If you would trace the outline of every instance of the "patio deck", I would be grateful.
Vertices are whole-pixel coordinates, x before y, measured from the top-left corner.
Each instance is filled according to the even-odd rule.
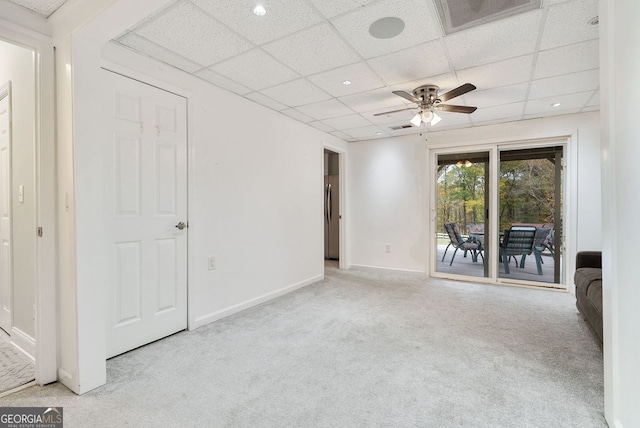
[[[527,256],[524,268],[516,267],[516,264],[512,259],[510,265],[510,274],[504,274],[504,264],[500,262],[499,277],[505,279],[511,279],[542,282],[554,284],[554,259],[550,253],[544,252],[542,255],[542,275],[538,275],[535,259],[533,255]],[[436,270],[437,272],[478,277],[484,277],[484,265],[481,257],[478,257],[478,262],[474,263],[469,253],[465,259],[463,250],[458,251],[452,265],[450,267],[451,258],[455,249],[450,246],[443,263],[442,260],[446,245],[438,245],[438,252]],[[492,262],[496,263],[496,257],[492,257]]]

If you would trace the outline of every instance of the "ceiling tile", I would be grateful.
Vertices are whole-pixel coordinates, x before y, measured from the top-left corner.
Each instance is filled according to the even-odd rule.
[[[136,33],[193,61],[205,65],[210,65],[243,52],[251,48],[251,44],[191,4],[186,2],[178,5],[142,27]]]
[[[354,111],[347,107],[336,99],[331,99],[319,102],[298,107],[297,110],[317,120],[325,119],[354,114]]]
[[[183,0],[171,0],[158,9],[152,13],[128,28],[126,32],[130,32],[134,31],[139,28],[141,28],[147,23],[154,20],[157,17],[163,14],[171,8],[172,8],[178,3]]]
[[[260,49],[257,48],[213,66],[210,69],[255,90],[258,90],[277,85],[300,77],[298,74],[288,68]]]
[[[582,108],[589,100],[593,93],[592,91],[579,93],[532,100],[530,99],[527,103],[525,114],[534,114],[548,112],[560,112],[565,110],[578,109]],[[560,103],[560,107],[553,107],[553,103]]]
[[[118,40],[119,43],[141,53],[185,71],[192,73],[203,68],[203,66],[187,59],[144,38],[132,33],[131,32]]]
[[[293,108],[289,108],[291,109],[285,109],[280,112],[294,119],[305,123],[313,121],[314,119],[304,114]]]
[[[586,105],[587,107],[598,106],[600,105],[600,93],[599,91],[595,91],[595,92],[592,96],[589,101]]]
[[[543,10],[536,10],[476,27],[447,36],[444,40],[451,58],[452,65],[457,69],[467,68],[532,53],[535,51]]]
[[[475,112],[470,115],[470,118],[474,124],[484,122],[508,118],[512,118],[510,119],[521,117],[523,113],[525,102],[519,102],[510,104],[491,107],[476,110]]]
[[[409,82],[403,82],[403,83],[391,86],[391,90],[396,91],[404,91],[410,93],[416,88],[422,86],[429,84],[439,86],[441,94],[459,86],[458,80],[453,73],[446,73],[441,75],[424,78]]]
[[[235,93],[241,95],[251,92],[251,89],[245,87],[231,80],[212,71],[207,69],[203,69],[195,73],[195,75],[217,86]]]
[[[467,105],[477,106],[479,108],[490,107],[499,105],[515,103],[516,102],[525,101],[528,87],[528,82],[484,90],[475,90],[464,95],[464,99]]]
[[[348,135],[340,131],[331,131],[330,134],[345,141],[352,138]]]
[[[361,93],[338,98],[339,100],[352,109],[357,112],[367,112],[375,110],[384,109],[394,110],[395,109],[409,106],[409,104],[413,105],[414,103],[404,102],[404,99],[399,97],[386,88]]]
[[[431,76],[435,76],[450,72],[451,69],[441,41],[435,40],[430,42],[404,50],[368,60],[369,63],[372,67],[385,82],[390,85],[422,79]]]
[[[412,108],[409,110],[388,114],[378,116],[374,116],[374,114],[382,113],[399,109],[410,108],[405,106],[396,106],[396,108],[387,108],[375,110],[370,112],[362,113],[361,114],[364,118],[368,120],[372,123],[378,125],[394,124],[395,123],[401,122],[406,124],[418,110],[418,107]]]
[[[322,120],[322,122],[331,127],[337,130],[342,130],[354,128],[368,126],[372,124],[357,113],[352,115],[335,118]]]
[[[460,82],[468,82],[474,84],[479,90],[483,90],[496,87],[505,86],[528,81],[530,77],[533,63],[533,54],[471,68],[457,71],[458,78]]]
[[[557,111],[551,112],[551,111],[529,114],[523,115],[523,119],[533,119],[545,117],[558,116],[578,113],[582,111],[581,109],[571,109],[567,110]]]
[[[329,99],[331,97],[319,88],[305,79],[299,79],[266,89],[262,91],[263,94],[291,107],[295,107]]]
[[[595,69],[599,67],[599,53],[598,55],[599,43],[598,39],[544,51],[539,52],[535,71],[533,79],[537,79],[581,71]]]
[[[288,107],[258,92],[255,92],[250,94],[245,95],[245,97],[258,103],[269,108],[279,111],[286,109]]]
[[[191,1],[238,33],[255,43],[260,45],[309,27],[322,21],[322,17],[317,14],[315,10],[303,1],[297,0],[269,0],[262,3],[268,13],[261,17],[254,14],[253,10],[257,3],[253,0],[193,0]]]
[[[376,138],[383,133],[383,130],[375,126],[365,126],[367,127],[362,127],[344,130],[343,132],[350,136],[354,138],[361,139],[365,139]]]
[[[336,16],[365,6],[373,2],[375,0],[310,0],[313,5],[327,18],[332,18]]]
[[[425,0],[381,0],[330,21],[336,28],[355,49],[365,58],[371,58],[426,42],[441,37],[438,22],[434,17],[435,10]],[[405,24],[404,30],[398,36],[386,39],[379,39],[372,36],[369,32],[369,28],[376,20],[389,16],[400,18]]]
[[[47,17],[54,13],[57,9],[63,5],[67,0],[9,0],[12,2],[19,5],[29,9]]]
[[[599,7],[598,0],[578,0],[555,5],[549,8],[544,28],[540,49],[543,50],[571,44],[587,40],[597,39],[599,34],[599,25],[590,25],[588,22],[599,14]]]
[[[471,119],[475,114],[475,112],[471,114],[465,114],[446,112],[439,111],[437,113],[442,119],[437,125],[427,128],[432,131],[437,131],[441,129],[455,126],[459,127],[471,125]]]
[[[554,77],[536,80],[532,81],[529,97],[533,99],[548,97],[567,94],[596,90],[599,86],[599,70],[590,70],[587,71]]]
[[[357,62],[359,58],[353,51],[336,33],[329,24],[325,23],[265,45],[262,47],[282,62],[303,75],[307,75],[317,73]]]
[[[323,123],[318,121],[314,121],[314,122],[307,123],[311,126],[322,131],[327,132],[335,131],[334,128],[331,127]]]
[[[336,97],[362,92],[382,87],[385,85],[376,74],[363,62],[359,62],[354,64],[328,71],[308,77],[310,80],[330,94]],[[351,81],[350,85],[343,85],[344,80]]]

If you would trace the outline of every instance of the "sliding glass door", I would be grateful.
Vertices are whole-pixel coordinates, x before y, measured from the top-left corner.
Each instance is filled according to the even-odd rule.
[[[477,151],[434,152],[435,184],[432,211],[432,275],[455,278],[463,277],[484,278],[483,282],[507,282],[556,287],[563,283],[562,244],[563,229],[564,145],[546,143],[525,148],[496,144]]]
[[[500,279],[504,278],[560,284],[562,247],[559,242],[562,235],[563,167],[563,146],[551,146],[530,149],[500,150],[499,179],[499,224],[501,257],[497,260]]]
[[[436,221],[437,225],[435,237],[438,261],[436,265],[436,271],[446,273],[476,277],[489,277],[489,251],[485,245],[489,236],[490,225],[487,221],[487,214],[489,199],[488,185],[489,177],[489,152],[484,152],[447,154],[437,155]]]

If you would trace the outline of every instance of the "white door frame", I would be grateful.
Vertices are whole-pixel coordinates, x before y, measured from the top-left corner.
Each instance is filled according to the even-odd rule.
[[[347,244],[347,218],[346,192],[347,172],[346,168],[347,162],[347,155],[346,150],[337,147],[327,143],[323,142],[321,149],[322,168],[321,177],[322,181],[324,178],[324,150],[326,149],[338,154],[339,158],[339,228],[339,269],[348,269],[350,265],[348,261]],[[322,201],[324,201],[324,193],[322,193]],[[319,189],[324,187],[320,184]]]
[[[498,268],[495,262],[495,255],[498,250],[497,241],[490,243],[491,258],[489,278],[447,274],[436,272],[437,257],[432,240],[436,233],[437,229],[435,210],[437,205],[435,179],[437,171],[437,155],[442,154],[462,152],[490,152],[490,169],[489,178],[490,182],[495,181],[499,171],[498,162],[499,150],[537,147],[553,145],[561,145],[565,147],[564,155],[565,160],[563,190],[563,242],[564,242],[562,267],[563,281],[560,285],[564,286],[567,292],[574,293],[574,286],[568,274],[575,269],[575,259],[566,255],[576,254],[577,242],[577,134],[569,135],[562,135],[555,137],[533,137],[517,141],[507,139],[490,142],[486,141],[466,144],[454,147],[431,147],[429,151],[428,164],[429,177],[434,181],[429,187],[429,240],[426,265],[430,276],[434,277],[493,284],[499,284],[521,286],[534,286],[539,287],[539,283],[524,281],[510,280],[506,281],[498,277]],[[497,212],[498,200],[498,190],[492,185],[490,191],[490,212]],[[490,219],[492,230],[497,230],[498,220],[494,214]]]
[[[13,186],[12,167],[12,148],[11,115],[12,111],[11,98],[11,80],[4,82],[0,82],[0,102],[6,98],[7,100],[7,127],[8,131],[7,142],[8,150],[7,180],[6,189],[4,184],[0,184],[0,204],[3,197],[3,191],[6,190],[8,202],[7,210],[9,218],[8,231],[9,249],[8,260],[4,260],[3,265],[8,265],[7,283],[0,285],[0,293],[4,293],[4,287],[8,288],[8,302],[0,299],[0,327],[4,331],[0,331],[0,335],[10,334],[13,324],[13,306],[12,302],[13,298],[13,242],[12,223],[13,217],[12,208],[13,206],[11,194]],[[9,307],[9,314],[7,315],[4,310],[5,307]],[[8,317],[6,325],[1,319]],[[6,272],[0,272],[0,276],[5,276]],[[0,258],[4,257],[0,254]]]
[[[43,229],[42,237],[37,237],[35,229],[33,234],[36,247],[36,274],[35,295],[36,319],[35,323],[36,351],[35,375],[37,384],[42,385],[56,381],[57,373],[56,287],[57,283],[56,248],[56,180],[55,169],[54,50],[51,38],[0,19],[0,38],[9,43],[30,49],[35,52],[36,98],[35,161],[36,181],[36,215],[37,225]]]

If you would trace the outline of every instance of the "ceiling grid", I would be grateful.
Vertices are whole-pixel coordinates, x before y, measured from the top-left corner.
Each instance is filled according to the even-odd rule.
[[[114,42],[198,77],[209,83],[230,91],[343,139],[354,141],[435,130],[464,127],[595,110],[599,107],[598,26],[588,23],[598,15],[598,0],[544,0],[539,8],[450,33],[445,34],[433,0],[235,0],[175,0],[118,36]],[[457,104],[478,106],[471,115],[438,111],[443,120],[433,128],[390,129],[407,124],[415,112],[407,111],[379,116],[373,114],[416,106],[391,91],[412,92],[414,88],[428,84],[438,85],[442,93],[468,82],[478,88],[455,100]],[[368,31],[372,23],[386,17],[400,18],[404,23],[403,31],[395,37],[383,39],[373,37]],[[63,4],[65,0],[10,0],[47,17]],[[256,16],[252,10],[259,2],[266,8],[266,16]]]

